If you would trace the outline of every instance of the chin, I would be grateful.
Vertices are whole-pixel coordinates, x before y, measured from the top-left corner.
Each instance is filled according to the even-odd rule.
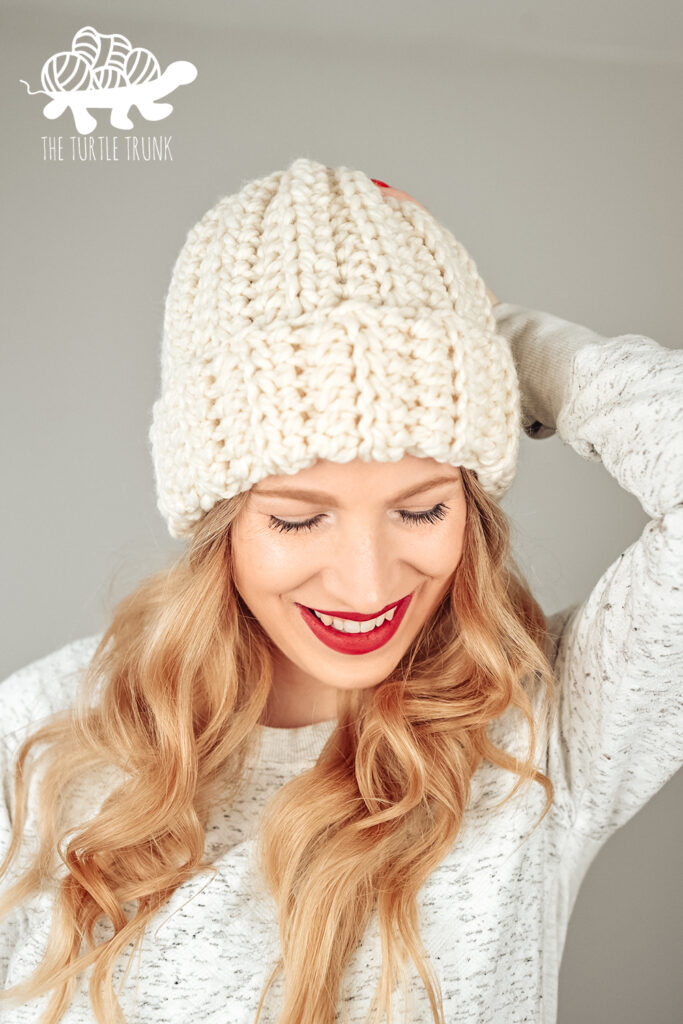
[[[338,667],[333,667],[324,670],[324,680],[326,685],[341,689],[368,689],[378,685],[392,672],[399,660],[395,655],[388,660],[385,654],[383,658],[375,660],[374,666],[362,663],[363,659],[369,657],[369,655],[360,656],[352,659],[343,655],[337,655],[345,658],[344,663]],[[312,675],[321,674],[321,664],[316,662],[316,671]]]

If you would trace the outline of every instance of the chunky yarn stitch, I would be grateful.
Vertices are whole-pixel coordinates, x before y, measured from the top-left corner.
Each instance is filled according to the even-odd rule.
[[[424,208],[385,193],[364,172],[298,157],[288,168],[248,182],[240,191],[220,200],[189,232],[175,264],[166,298],[161,359],[161,395],[154,404],[149,434],[157,488],[157,505],[173,538],[188,536],[195,522],[219,500],[240,493],[270,474],[293,474],[323,459],[342,463],[354,459],[396,461],[409,454],[475,470],[484,489],[498,500],[514,479],[521,427],[520,395],[510,344],[499,334],[484,283],[464,246]]]

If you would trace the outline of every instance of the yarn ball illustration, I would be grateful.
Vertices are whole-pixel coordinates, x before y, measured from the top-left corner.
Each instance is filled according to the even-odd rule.
[[[41,82],[44,90],[49,93],[89,89],[92,85],[92,69],[86,58],[67,50],[53,55],[44,63],[41,73]]]
[[[106,65],[93,69],[92,75],[94,87],[98,89],[114,88],[129,85],[128,81],[123,71],[116,67]]]
[[[78,30],[73,38],[71,51],[62,51],[51,56],[44,64],[41,73],[42,88],[49,94],[79,90],[115,88],[141,84],[161,77],[161,67],[155,55],[145,47],[133,47],[127,37],[116,33],[108,35],[100,33],[90,25]]]
[[[132,45],[126,37],[118,33],[108,35],[100,33],[90,25],[79,30],[73,37],[71,49],[88,61],[91,67],[104,66],[115,68],[123,71],[126,58],[132,49]]]
[[[147,49],[139,47],[131,50],[127,56],[124,67],[124,72],[130,84],[136,84],[160,77],[161,71],[157,58]]]

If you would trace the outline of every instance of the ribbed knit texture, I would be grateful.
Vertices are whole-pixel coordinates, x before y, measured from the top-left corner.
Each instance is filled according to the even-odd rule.
[[[223,198],[190,230],[174,267],[166,300],[161,361],[161,386],[149,432],[159,508],[173,537],[187,536],[195,522],[220,499],[239,493],[269,475],[298,472],[319,459],[397,461],[406,453],[476,470],[483,488],[500,499],[514,478],[520,438],[520,399],[514,364],[507,341],[498,334],[485,285],[465,247],[423,207],[387,194],[360,170],[328,166],[300,157],[289,168],[247,183],[239,193]]]
[[[651,519],[639,537],[605,570],[585,600],[551,615],[548,653],[560,693],[559,713],[539,746],[538,766],[555,784],[555,806],[533,832],[546,795],[538,784],[493,812],[492,806],[511,791],[517,776],[484,762],[475,774],[461,832],[450,852],[419,893],[421,935],[441,984],[447,1024],[555,1024],[559,970],[569,918],[581,883],[600,846],[655,795],[683,763],[683,355],[636,334],[608,339],[549,314],[506,303],[495,307],[501,329],[512,335],[528,422],[553,420],[548,427],[581,456],[600,461],[624,489],[636,496]],[[215,857],[219,875],[196,878],[179,888],[146,932],[139,971],[134,963],[120,999],[134,1024],[252,1024],[262,988],[280,954],[276,909],[257,872],[254,843],[260,811],[277,788],[312,766],[335,725],[331,720],[290,730],[262,727],[262,746],[237,801],[213,812],[207,831],[207,852]],[[77,640],[15,672],[0,685],[4,800],[0,802],[0,854],[6,848],[12,809],[10,769],[19,740],[48,713],[73,702],[80,668],[88,662],[99,636]],[[48,934],[52,899],[47,891],[0,923],[0,983],[17,983],[37,965]],[[345,974],[342,1005],[352,1024],[363,1023],[379,975],[381,951],[375,917]],[[525,756],[528,733],[520,716],[509,709],[488,729],[492,740],[516,756]],[[85,973],[62,1024],[93,1024]],[[106,795],[112,780],[103,772],[101,785],[85,787],[72,814],[92,814]],[[414,1024],[429,1024],[432,1018],[421,980],[413,971],[412,1008]],[[8,1012],[10,1024],[36,1024],[47,996]],[[276,1024],[282,982],[276,982],[267,1000],[261,1024]],[[113,976],[117,987],[126,964],[123,957]],[[35,830],[35,799],[30,806],[29,829]],[[397,996],[395,1021],[401,1021],[402,999]]]

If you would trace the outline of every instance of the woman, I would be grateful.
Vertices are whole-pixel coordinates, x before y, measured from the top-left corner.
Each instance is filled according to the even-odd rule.
[[[682,355],[638,334],[605,339],[585,327],[492,298],[464,247],[413,198],[355,171],[302,158],[217,203],[187,235],[166,296],[161,389],[150,432],[159,506],[172,536],[189,539],[184,556],[122,600],[105,632],[73,643],[12,674],[2,685],[4,778],[2,958],[12,1022],[267,1022],[307,1024],[406,1018],[415,1021],[554,1022],[559,967],[568,920],[581,881],[600,846],[662,787],[682,762]],[[509,525],[498,502],[514,477],[522,426],[530,437],[558,435],[584,457],[601,461],[652,517],[641,537],[608,568],[586,600],[546,619],[509,553]]]

